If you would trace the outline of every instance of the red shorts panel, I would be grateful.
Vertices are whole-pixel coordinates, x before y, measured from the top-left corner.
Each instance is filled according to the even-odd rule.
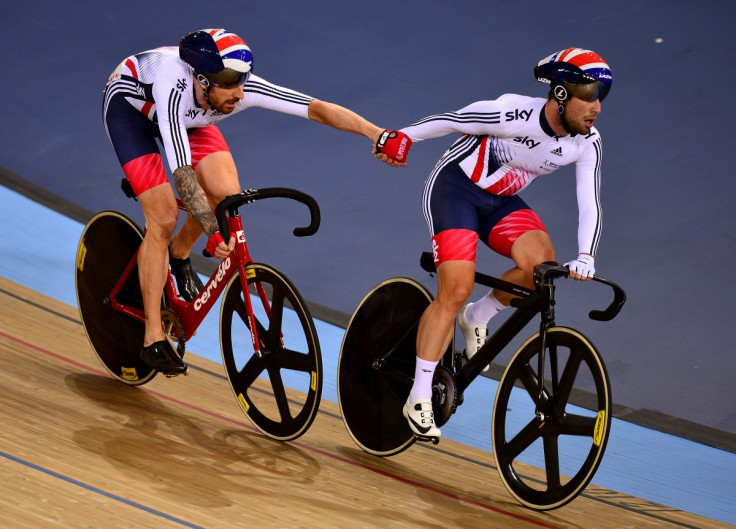
[[[132,160],[122,166],[122,168],[133,190],[137,196],[150,189],[157,186],[168,182],[166,174],[163,167],[162,158],[159,153],[151,153]]]
[[[449,229],[441,232],[432,237],[432,244],[435,266],[437,267],[445,261],[460,260],[475,262],[478,236],[476,232],[472,230],[460,229]]]
[[[511,258],[511,249],[516,240],[523,234],[529,231],[538,230],[547,231],[542,222],[534,211],[527,209],[520,209],[510,213],[499,221],[492,229],[489,234],[487,243],[490,248],[496,252],[507,257]]]
[[[157,153],[151,153],[136,158],[123,165],[123,170],[134,191],[138,195],[156,186],[167,182],[167,176],[164,169],[161,155]],[[188,135],[192,161],[192,166],[195,170],[200,161],[209,154],[216,152],[229,152],[229,148],[221,132],[217,126],[211,125],[206,127],[191,130]]]
[[[216,152],[229,152],[229,148],[221,132],[218,127],[214,125],[191,130],[188,135],[190,145],[192,160],[192,166],[195,170],[200,161],[209,154]]]

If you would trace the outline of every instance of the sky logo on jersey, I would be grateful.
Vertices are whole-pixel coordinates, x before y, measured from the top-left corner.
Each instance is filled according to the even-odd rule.
[[[516,120],[521,119],[527,122],[532,114],[533,110],[523,110],[515,109],[514,111],[510,111],[505,113],[505,117],[507,122]]]
[[[540,144],[540,142],[536,142],[532,139],[527,136],[523,137],[516,137],[512,140],[523,145],[524,145],[530,149],[532,149],[536,147]]]

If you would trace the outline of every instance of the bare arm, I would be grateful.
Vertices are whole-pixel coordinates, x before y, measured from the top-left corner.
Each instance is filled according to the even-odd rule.
[[[335,104],[314,99],[310,103],[308,109],[308,115],[309,119],[325,124],[342,131],[350,132],[364,136],[374,143],[373,152],[376,158],[394,167],[405,167],[407,162],[398,162],[391,159],[383,153],[377,151],[375,145],[380,135],[385,130],[367,121],[365,118],[346,108]]]
[[[208,203],[204,192],[198,183],[195,172],[191,166],[187,165],[180,167],[174,171],[173,175],[177,192],[179,196],[186,206],[189,213],[199,225],[208,237],[218,230],[217,221]]]
[[[314,99],[310,102],[308,110],[308,117],[312,120],[332,127],[343,131],[350,132],[364,136],[375,143],[380,135],[384,130],[366,120],[365,118],[346,108],[335,104]]]

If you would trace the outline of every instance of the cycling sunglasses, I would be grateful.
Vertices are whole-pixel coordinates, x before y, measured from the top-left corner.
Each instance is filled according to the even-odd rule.
[[[582,100],[589,102],[595,101],[597,99],[602,102],[608,94],[611,87],[611,83],[604,83],[600,81],[595,81],[595,82],[583,84],[574,84],[569,82],[565,82],[564,85],[569,94]]]
[[[244,85],[250,77],[251,71],[243,73],[227,68],[217,74],[207,74],[205,77],[209,85],[224,88],[230,88],[241,85]]]

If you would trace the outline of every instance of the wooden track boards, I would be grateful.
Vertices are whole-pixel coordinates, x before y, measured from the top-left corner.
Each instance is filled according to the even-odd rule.
[[[402,454],[382,460],[358,450],[344,427],[336,404],[324,401],[315,423],[303,437],[291,443],[273,442],[255,430],[243,416],[225,378],[222,366],[190,354],[191,375],[168,380],[161,376],[136,389],[110,379],[90,349],[76,309],[0,278],[0,488],[0,528],[110,527],[169,527],[400,528],[452,527],[473,528],[620,528],[681,527],[708,529],[727,525],[594,486],[566,507],[546,513],[531,511],[517,504],[500,483],[491,454],[444,439],[437,447],[418,443]]]

